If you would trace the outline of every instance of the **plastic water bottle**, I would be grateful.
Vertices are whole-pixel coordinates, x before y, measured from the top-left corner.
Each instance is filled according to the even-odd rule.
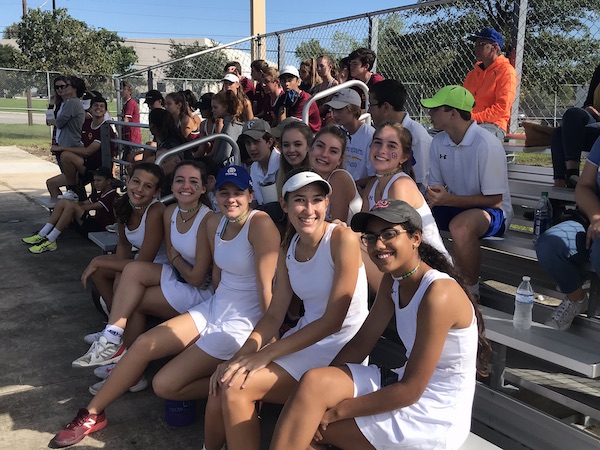
[[[535,210],[534,220],[533,235],[533,242],[535,243],[541,234],[543,234],[547,229],[551,227],[552,215],[552,206],[550,201],[548,197],[548,192],[542,192],[542,193]]]
[[[513,325],[516,329],[525,330],[530,329],[532,322],[532,312],[534,301],[534,293],[531,285],[529,276],[523,276],[522,281],[517,289],[515,299],[515,306],[513,318]]]

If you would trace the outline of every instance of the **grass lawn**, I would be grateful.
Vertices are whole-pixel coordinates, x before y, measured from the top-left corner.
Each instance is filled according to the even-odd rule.
[[[44,149],[49,150],[51,139],[49,126],[43,125],[37,125],[29,126],[26,124],[0,124],[0,146],[6,146],[15,145],[25,149],[34,149],[39,150]]]
[[[27,107],[27,102],[26,98],[0,98],[0,112],[25,112]],[[32,100],[32,107],[35,112],[43,113],[47,109],[48,99],[42,99],[33,97]],[[108,102],[109,113],[115,117],[116,117],[116,102]]]

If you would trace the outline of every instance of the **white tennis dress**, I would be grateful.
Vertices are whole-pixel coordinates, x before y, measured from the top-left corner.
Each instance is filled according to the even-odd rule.
[[[170,306],[180,314],[185,312],[194,306],[210,298],[213,294],[212,287],[209,285],[202,289],[184,282],[180,281],[177,272],[171,264],[167,263],[162,265],[160,285],[162,292]],[[180,209],[177,205],[172,214],[171,219],[170,234],[171,244],[184,260],[193,267],[196,262],[197,236],[198,229],[202,221],[211,210],[202,204],[189,230],[183,234],[178,231],[176,219]],[[209,247],[204,250],[210,252]]]
[[[229,360],[239,348],[243,345],[262,315],[259,296],[256,282],[255,261],[253,249],[248,240],[248,234],[251,221],[257,211],[252,211],[237,236],[227,242],[221,238],[228,223],[228,218],[222,217],[215,235],[214,263],[221,269],[221,278],[215,294],[208,300],[197,305],[188,311],[192,317],[201,337],[196,341],[196,345],[202,350],[213,357],[223,360]]]
[[[452,260],[443,242],[438,227],[432,214],[431,210],[422,195],[421,196],[423,202],[422,206],[416,209],[423,221],[423,241],[430,245],[447,257],[450,262]],[[408,177],[414,182],[410,176],[404,172],[400,172],[394,175],[393,175],[384,188],[381,199],[389,199],[389,190],[396,180],[402,177]],[[370,210],[375,206],[376,202],[375,198],[376,190],[380,180],[376,179],[368,194],[369,210]]]
[[[400,409],[372,416],[356,417],[355,421],[365,437],[377,450],[402,449],[457,449],[463,444],[469,433],[471,422],[471,412],[475,388],[478,335],[477,321],[473,313],[473,321],[469,327],[461,329],[451,329],[444,344],[441,355],[430,380],[422,396],[416,403]],[[439,279],[450,279],[447,274],[432,269],[425,273],[419,287],[406,307],[400,308],[398,294],[399,288],[397,280],[393,285],[392,293],[395,309],[397,331],[407,350],[407,356],[410,357],[415,341],[418,309],[424,294],[432,282]],[[381,370],[373,364],[367,367],[356,364],[348,364],[355,384],[355,398],[381,389]],[[393,370],[398,373],[398,380],[402,379],[405,367]]]
[[[297,325],[284,334],[283,339],[323,316],[326,309],[333,283],[335,269],[331,253],[331,235],[337,224],[329,224],[314,256],[309,261],[303,262],[297,261],[294,255],[299,236],[294,236],[287,252],[286,261],[291,286],[295,294],[304,302],[305,314],[299,320]],[[367,301],[368,297],[368,288],[365,268],[362,264],[359,271],[355,290],[345,319],[339,331],[306,348],[292,354],[284,356],[273,361],[298,381],[306,371],[314,368],[328,366],[341,349],[356,333],[362,325],[368,313]]]
[[[150,206],[159,201],[157,200],[153,200],[144,211],[139,225],[136,229],[130,230],[125,223],[125,235],[129,243],[135,248],[140,249],[142,246],[145,235],[147,214]],[[164,239],[153,261],[158,264],[168,263],[168,259],[166,253]]]

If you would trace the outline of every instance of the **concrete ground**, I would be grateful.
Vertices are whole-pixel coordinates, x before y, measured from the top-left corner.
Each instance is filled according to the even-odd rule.
[[[101,329],[103,317],[94,309],[89,292],[84,290],[79,280],[83,269],[92,258],[100,253],[99,249],[87,239],[72,231],[67,231],[59,238],[57,251],[34,256],[19,239],[35,232],[46,222],[49,212],[33,200],[46,194],[45,180],[59,172],[57,167],[15,147],[0,147],[0,429],[0,449],[36,449],[47,448],[50,438],[76,415],[78,409],[86,406],[91,397],[87,387],[97,381],[90,369],[72,369],[70,362],[88,350],[81,338],[87,333]],[[180,428],[170,427],[164,422],[164,402],[155,396],[150,388],[140,393],[128,393],[107,409],[108,427],[84,439],[76,448],[135,449],[168,448],[200,448],[203,441],[202,405],[198,404],[198,418],[192,426]],[[148,372],[155,372],[160,364],[154,364]]]

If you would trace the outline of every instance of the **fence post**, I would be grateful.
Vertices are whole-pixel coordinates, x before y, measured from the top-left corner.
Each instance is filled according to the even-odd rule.
[[[509,132],[514,133],[518,127],[518,121],[520,101],[520,96],[522,77],[522,71],[524,50],[527,13],[528,0],[521,0],[515,2],[513,12],[513,21],[512,40],[514,55],[514,65],[518,79],[515,98],[512,106]]]
[[[378,18],[374,18],[369,16],[369,37],[368,35],[369,48],[377,54],[378,50],[378,39],[380,19]],[[377,58],[374,63],[372,68],[368,68],[372,72],[376,72],[377,62]]]
[[[285,65],[285,36],[277,34],[278,44],[278,66],[281,70]]]
[[[148,90],[149,91],[154,89],[153,77],[153,73],[152,70],[148,70],[147,76],[147,80]]]
[[[101,146],[102,166],[112,168],[112,156],[111,147],[110,124],[104,123],[101,127]]]

